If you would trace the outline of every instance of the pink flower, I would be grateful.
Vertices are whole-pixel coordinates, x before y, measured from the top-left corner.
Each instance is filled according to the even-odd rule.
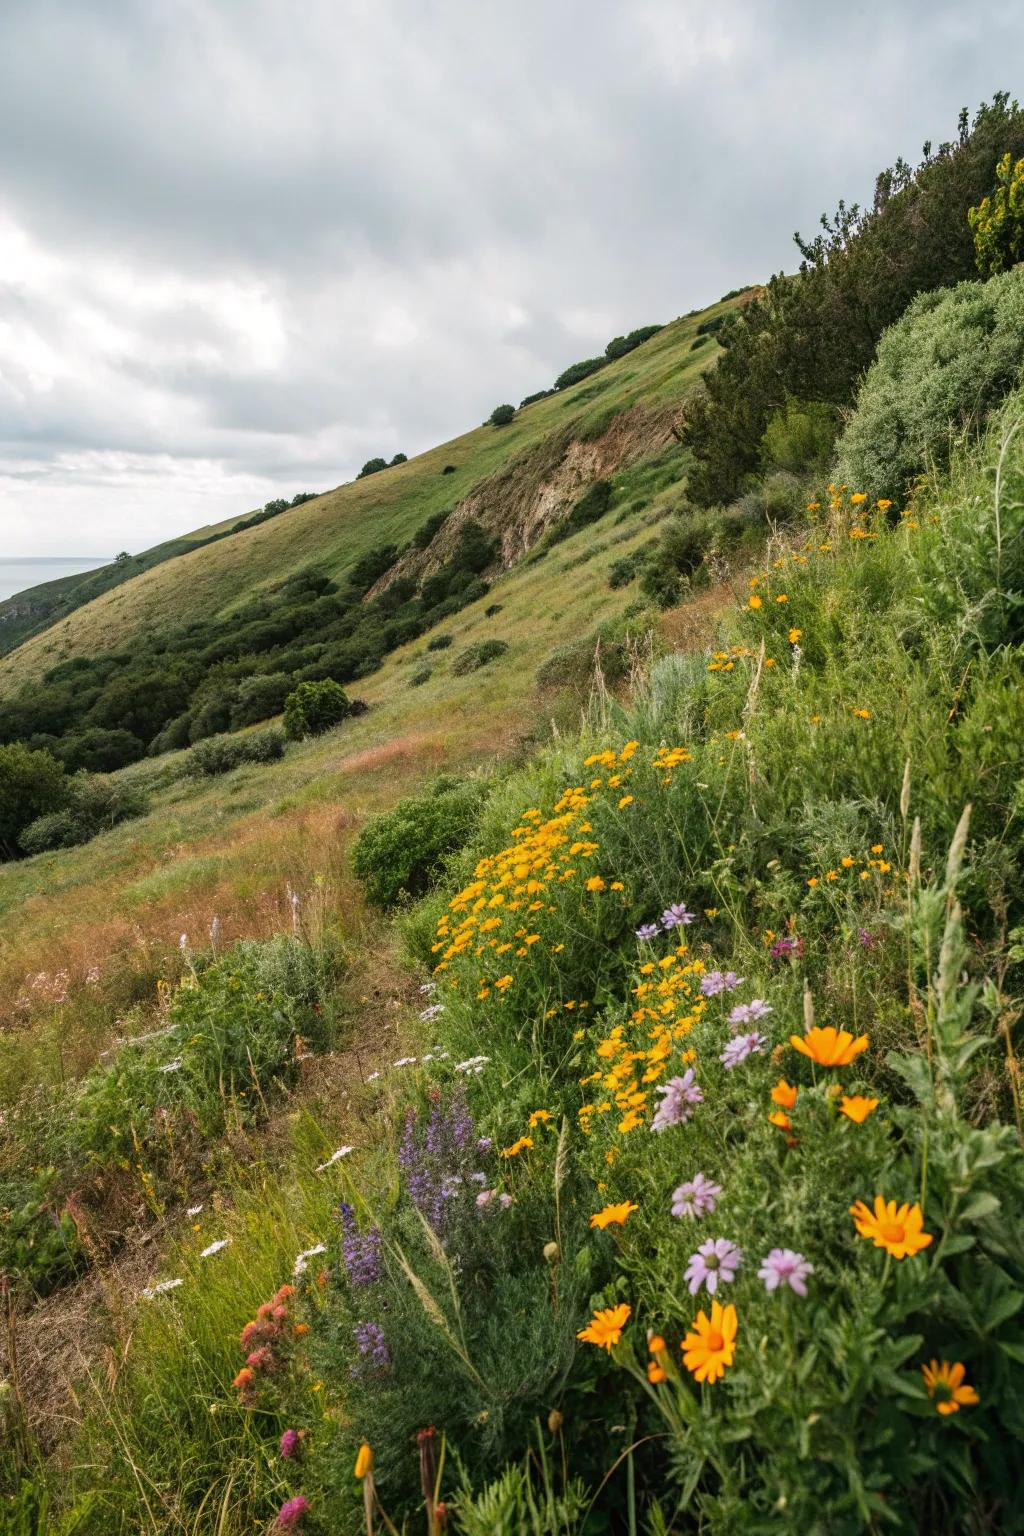
[[[718,1199],[722,1192],[721,1187],[699,1172],[689,1181],[683,1183],[673,1192],[672,1215],[678,1217],[693,1217],[713,1213]]]
[[[799,1297],[807,1296],[806,1277],[814,1272],[814,1266],[799,1253],[792,1250],[775,1248],[767,1256],[758,1272],[758,1277],[763,1280],[767,1291],[771,1292],[787,1284]]]
[[[285,1430],[280,1439],[280,1455],[286,1459],[290,1458],[294,1453],[299,1443],[299,1434],[295,1429],[290,1428]]]
[[[308,1501],[303,1495],[297,1495],[285,1502],[282,1506],[277,1517],[276,1525],[283,1530],[297,1530],[298,1522],[311,1509]]]
[[[742,1261],[742,1251],[728,1239],[710,1239],[701,1245],[696,1253],[690,1256],[684,1278],[688,1283],[690,1294],[695,1295],[702,1285],[706,1284],[709,1295],[714,1295],[720,1282],[731,1283]]]
[[[753,1053],[761,1051],[766,1043],[766,1037],[755,1031],[748,1034],[737,1036],[728,1041],[719,1057],[726,1070],[732,1070]]]
[[[684,1123],[691,1118],[694,1106],[703,1102],[704,1094],[696,1082],[693,1068],[688,1068],[683,1076],[676,1076],[655,1090],[664,1096],[652,1122],[651,1131],[660,1132],[672,1126]]]

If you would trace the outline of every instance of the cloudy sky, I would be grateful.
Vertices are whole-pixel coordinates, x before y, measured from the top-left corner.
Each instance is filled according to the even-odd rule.
[[[369,455],[416,452],[476,424],[499,400],[517,400],[621,331],[679,314],[795,261],[791,238],[840,197],[867,198],[879,167],[954,134],[959,106],[1018,85],[1010,66],[1024,57],[1024,9],[1017,3],[893,0],[826,7],[818,0],[387,0],[0,0],[0,556],[129,551],[301,489],[324,489],[350,478]]]

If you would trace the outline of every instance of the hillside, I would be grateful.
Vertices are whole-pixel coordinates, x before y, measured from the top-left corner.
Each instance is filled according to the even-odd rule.
[[[527,406],[506,428],[481,427],[387,471],[345,485],[260,526],[162,561],[27,640],[0,662],[0,698],[63,660],[118,649],[138,634],[228,615],[247,599],[313,566],[332,578],[343,578],[361,555],[381,544],[404,544],[433,515],[468,503],[489,507],[489,520],[502,532],[504,565],[510,565],[593,479],[672,441],[671,422],[699,376],[720,350],[713,336],[697,337],[698,326],[735,308],[741,299],[734,299],[671,323],[640,347],[583,382]],[[506,506],[507,491],[517,503],[513,517]],[[629,412],[628,422],[612,427],[613,419]]]

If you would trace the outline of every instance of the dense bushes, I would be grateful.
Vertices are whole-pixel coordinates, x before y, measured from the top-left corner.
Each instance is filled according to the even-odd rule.
[[[507,642],[495,639],[477,642],[465,648],[453,661],[451,669],[453,675],[458,676],[465,675],[486,665],[493,660],[505,654],[509,648]]]
[[[964,282],[953,288],[919,296],[881,339],[877,356],[859,390],[855,409],[838,446],[837,478],[869,495],[901,501],[921,473],[948,464],[951,443],[966,429],[978,429],[1020,377],[1024,363],[1024,266],[984,283]]]
[[[303,682],[286,700],[284,714],[284,729],[287,736],[294,740],[321,733],[340,723],[350,712],[350,702],[346,693],[338,684],[328,679],[320,682]]]
[[[483,781],[461,781],[446,777],[438,780],[428,793],[401,801],[394,809],[372,820],[361,832],[353,848],[352,865],[370,901],[381,907],[391,907],[409,898],[423,896],[443,873],[448,857],[471,839],[488,788]]]
[[[83,843],[122,822],[145,814],[148,809],[148,797],[139,787],[115,779],[82,771],[67,780],[65,804],[61,808],[38,817],[21,832],[19,840],[22,851],[28,855]]]
[[[63,765],[46,751],[32,751],[19,743],[0,747],[0,859],[10,859],[18,854],[25,829],[38,818],[55,812],[67,802],[68,788]]]
[[[491,425],[498,427],[510,424],[514,418],[516,413],[514,405],[508,404],[502,404],[494,408],[488,420]]]
[[[696,458],[689,485],[692,498],[705,505],[732,501],[758,466],[762,439],[772,413],[784,409],[788,398],[843,406],[851,400],[861,375],[872,361],[877,341],[919,292],[957,283],[974,275],[975,251],[967,214],[991,189],[996,163],[1009,149],[1014,159],[1024,151],[1024,113],[1001,93],[969,120],[962,112],[956,140],[933,151],[928,145],[916,172],[902,160],[878,177],[872,203],[867,208],[842,203],[815,241],[799,242],[803,260],[799,275],[774,277],[763,294],[744,308],[742,321],[729,333],[730,344],[688,414],[684,432]]]
[[[280,759],[285,751],[286,736],[283,730],[272,728],[246,735],[230,735],[207,738],[192,748],[186,761],[186,771],[196,777],[212,776],[225,773],[244,763],[262,764]]]
[[[613,361],[626,355],[663,329],[662,325],[649,325],[635,330],[627,335],[614,338],[608,344],[602,356],[582,360],[571,365],[560,373],[554,383],[553,392],[565,390],[589,377]],[[524,405],[544,396],[547,392],[541,392],[527,397]]]

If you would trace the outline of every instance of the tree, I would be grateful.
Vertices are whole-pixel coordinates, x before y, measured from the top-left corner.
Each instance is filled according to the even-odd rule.
[[[0,858],[9,859],[16,857],[20,851],[19,836],[30,823],[40,816],[61,809],[67,800],[68,788],[64,767],[48,751],[33,751],[19,743],[0,747]]]
[[[386,469],[388,465],[385,459],[381,457],[374,457],[365,462],[357,477],[358,478],[363,478]]]
[[[996,188],[992,194],[983,198],[979,205],[968,210],[968,222],[974,233],[975,254],[978,270],[985,276],[997,275],[1024,259],[1024,157],[1013,163],[1011,154],[1007,151],[996,167]]]
[[[407,455],[401,452],[394,455],[388,467],[393,467],[408,462]]]
[[[332,679],[302,682],[286,699],[284,713],[284,728],[289,739],[297,740],[326,731],[344,719],[351,712],[351,705],[345,690]]]
[[[496,427],[501,427],[511,423],[515,416],[516,412],[513,405],[505,403],[494,408],[489,419],[490,424]]]

